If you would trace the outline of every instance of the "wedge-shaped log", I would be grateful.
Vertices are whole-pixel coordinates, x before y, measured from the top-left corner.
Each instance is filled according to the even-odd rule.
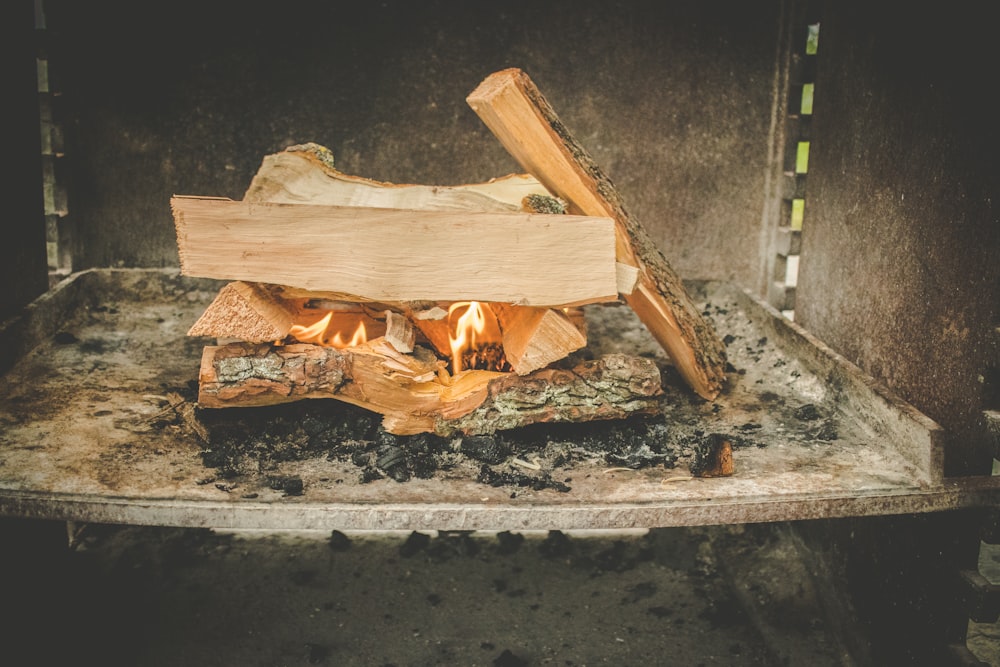
[[[617,300],[613,220],[598,217],[513,213],[484,213],[239,202],[220,198],[172,197],[171,204],[174,215],[182,274],[193,276],[277,284],[347,295],[362,300],[385,301],[494,301],[536,306],[560,306]]]
[[[223,287],[214,300],[190,329],[188,335],[238,339],[250,342],[268,342],[283,339],[297,320],[295,308],[263,286],[237,281]]]
[[[202,407],[221,408],[275,404],[309,398],[332,398],[360,406],[383,415],[383,428],[399,436],[433,431],[440,435],[489,433],[539,422],[620,418],[657,409],[661,390],[659,370],[651,360],[612,354],[598,360],[585,362],[569,370],[547,368],[525,376],[483,371],[467,371],[452,377],[442,371],[442,363],[427,349],[416,347],[413,354],[402,355],[381,338],[364,345],[347,351],[302,344],[283,346],[240,343],[205,348],[201,365],[199,403]]]
[[[712,399],[720,392],[725,376],[725,349],[712,327],[701,315],[662,253],[635,219],[626,211],[621,197],[609,179],[581,145],[571,135],[527,74],[518,69],[508,69],[491,74],[467,98],[467,102],[520,165],[539,180],[550,192],[568,202],[570,213],[611,217],[616,223],[618,261],[639,269],[635,288],[622,295],[669,355],[683,378],[702,397]]]
[[[502,332],[502,340],[505,356],[512,369],[520,376],[544,367],[563,358],[586,345],[586,337],[567,315],[560,310],[493,304],[492,308],[498,319]]]

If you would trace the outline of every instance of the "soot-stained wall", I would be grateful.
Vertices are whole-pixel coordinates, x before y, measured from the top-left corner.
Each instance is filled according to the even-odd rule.
[[[816,95],[796,315],[800,323],[947,428],[954,438],[945,458],[949,473],[989,473],[991,454],[980,436],[983,383],[991,330],[996,326],[1000,294],[1000,224],[996,208],[998,136],[996,120],[983,92],[993,78],[992,26],[976,8],[905,5],[905,11],[868,3],[836,3],[824,6],[817,69]]]
[[[776,110],[781,106],[782,3],[724,0],[696,3],[566,1],[483,3],[447,2],[75,2],[52,0],[45,3],[54,49],[50,66],[62,92],[70,173],[69,208],[75,235],[75,269],[96,266],[176,266],[178,261],[168,201],[173,193],[241,197],[264,155],[310,140],[330,147],[341,171],[385,181],[448,184],[487,180],[519,169],[464,101],[466,96],[492,71],[519,66],[530,74],[567,125],[625,195],[625,201],[685,278],[723,278],[753,287],[762,284],[773,218],[767,217]]]

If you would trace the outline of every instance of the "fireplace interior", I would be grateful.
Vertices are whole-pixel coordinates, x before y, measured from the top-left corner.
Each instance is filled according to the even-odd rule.
[[[19,104],[6,128],[18,169],[8,180],[0,338],[0,513],[12,535],[34,525],[134,526],[224,531],[483,534],[690,530],[766,526],[832,564],[825,611],[853,664],[884,664],[933,654],[936,664],[978,664],[967,643],[971,619],[991,628],[1000,613],[1000,591],[978,568],[1000,536],[995,517],[1000,485],[992,474],[1000,417],[1000,226],[994,209],[996,125],[978,97],[990,58],[985,23],[975,10],[890,9],[819,1],[674,3],[518,2],[491,7],[443,2],[155,4],[42,0],[2,10],[12,52],[4,81]],[[184,194],[226,198],[259,215],[265,202],[248,196],[264,160],[305,146],[321,146],[338,172],[381,184],[419,184],[435,191],[507,177],[536,178],[581,226],[556,255],[471,289],[551,286],[552,275],[582,268],[585,224],[608,217],[593,263],[619,292],[577,302],[543,303],[560,325],[582,337],[529,369],[527,352],[497,362],[508,303],[493,309],[495,338],[454,359],[419,325],[430,310],[480,298],[459,289],[415,303],[403,283],[375,298],[352,298],[254,277],[188,271],[171,200]],[[616,207],[596,214],[547,180],[547,166],[524,161],[466,101],[485,76],[514,67],[529,73],[561,118],[559,138],[586,152],[598,195],[624,205],[650,245],[623,251]],[[721,385],[701,384],[630,297],[644,265],[622,287],[622,260],[652,249],[675,270],[700,332],[720,341]],[[356,364],[356,389],[337,389],[326,374],[302,391],[274,374],[298,353],[343,361],[367,343],[333,343],[326,312],[367,321],[369,339],[394,341],[389,357],[406,366],[406,398],[387,409],[387,371],[366,385]],[[266,302],[286,325],[233,342],[225,326],[193,327],[224,294],[235,302]],[[461,395],[436,422],[418,410],[430,381]],[[203,354],[224,349],[232,383],[209,395]],[[286,275],[307,270],[308,232],[290,252]],[[512,252],[493,241],[473,249],[513,267]],[[475,378],[479,409],[466,409],[459,378]],[[420,275],[433,274],[434,253],[423,248]],[[566,290],[596,276],[583,270]],[[251,266],[246,252],[229,271]]]

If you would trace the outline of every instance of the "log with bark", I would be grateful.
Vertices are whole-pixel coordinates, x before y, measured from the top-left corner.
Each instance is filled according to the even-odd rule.
[[[300,344],[283,346],[243,343],[205,347],[201,366],[199,405],[213,408],[261,406],[312,398],[334,398],[383,414],[383,426],[388,432],[401,435],[431,432],[441,435],[491,433],[539,422],[572,421],[618,418],[656,410],[661,389],[659,368],[649,359],[613,354],[565,369],[549,367],[526,375],[468,370],[451,377],[443,368],[443,363],[426,348],[416,347],[413,354],[402,354],[383,339],[347,350]]]
[[[694,305],[678,276],[670,266],[660,250],[625,208],[622,198],[609,179],[581,145],[573,137],[527,74],[518,69],[508,69],[491,74],[467,98],[467,102],[520,165],[539,180],[549,191],[567,202],[571,213],[611,217],[616,223],[618,262],[638,269],[637,283],[631,292],[623,293],[623,297],[669,355],[683,378],[702,398],[713,399],[720,392],[725,376],[725,350],[722,342]]]
[[[450,186],[389,183],[346,174],[335,168],[332,153],[326,148],[313,142],[289,147],[280,152],[265,157],[243,197],[244,201],[279,203],[294,203],[342,206],[446,211],[515,212],[528,210],[523,205],[525,198],[551,195],[532,175],[512,174],[483,183],[465,184]]]

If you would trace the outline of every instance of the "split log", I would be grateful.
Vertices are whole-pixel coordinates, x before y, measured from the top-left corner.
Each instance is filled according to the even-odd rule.
[[[449,186],[398,184],[377,181],[342,173],[333,166],[333,154],[318,144],[310,143],[290,147],[281,152],[266,156],[244,195],[245,201],[427,210],[462,210],[492,212],[514,212],[522,210],[523,199],[533,195],[549,195],[548,191],[533,176],[513,174],[484,183]]]
[[[214,300],[190,329],[187,335],[196,336],[210,336],[220,338],[234,338],[250,342],[268,342],[283,339],[297,320],[294,307],[262,286],[238,281],[224,286]]]
[[[662,253],[635,219],[626,211],[621,197],[611,182],[586,151],[572,136],[526,73],[517,69],[506,69],[490,75],[467,97],[467,102],[521,166],[537,178],[552,193],[567,202],[571,213],[612,217],[616,224],[618,261],[639,269],[636,289],[622,296],[669,355],[683,378],[702,398],[713,399],[720,392],[725,376],[725,349],[719,337],[701,315]]]
[[[175,220],[181,268],[183,275],[285,285],[349,296],[346,300],[398,301],[494,301],[536,306],[563,306],[617,300],[614,223],[601,217],[510,213],[480,213],[239,202],[220,198],[174,197],[170,200]]]
[[[512,369],[520,376],[544,367],[563,358],[586,345],[586,337],[564,312],[553,309],[524,307],[501,304],[491,304],[491,308],[496,315],[502,331],[502,342],[506,358]]]
[[[610,419],[656,410],[661,391],[659,370],[651,360],[612,354],[598,360],[585,362],[570,370],[549,368],[524,376],[483,371],[467,371],[453,377],[443,372],[440,361],[428,350],[417,347],[411,355],[399,354],[381,338],[358,348],[343,350],[307,345],[280,346],[240,343],[205,348],[201,365],[199,403],[202,407],[215,408],[269,405],[309,398],[332,398],[360,406],[383,415],[383,428],[400,436],[432,431],[440,435],[484,434],[540,422]]]

